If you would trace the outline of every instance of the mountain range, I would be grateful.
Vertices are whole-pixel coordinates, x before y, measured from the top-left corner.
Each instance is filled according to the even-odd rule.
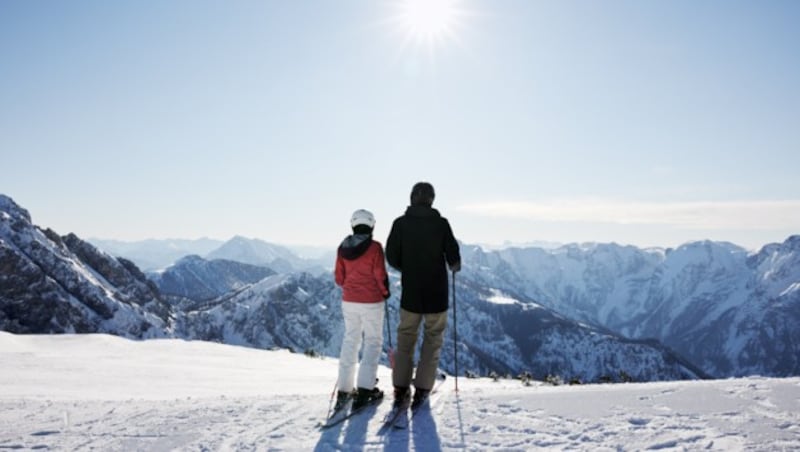
[[[456,349],[460,372],[515,374],[524,371],[586,381],[632,379],[644,381],[738,375],[798,375],[798,331],[798,280],[798,237],[790,237],[785,243],[766,246],[752,255],[732,244],[698,241],[673,250],[641,249],[610,244],[566,245],[552,249],[529,247],[488,251],[476,246],[462,245],[463,271],[457,274],[457,342],[451,323],[442,352],[442,368],[455,372]],[[129,260],[113,256],[71,234],[63,236],[34,225],[28,212],[0,194],[0,329],[17,333],[105,332],[130,337],[179,337],[266,348],[278,347],[337,356],[341,342],[340,292],[328,271],[307,272],[293,268],[304,261],[286,254],[249,255],[241,250],[275,250],[238,237],[225,253],[185,257],[163,271],[143,273]],[[388,302],[388,324],[396,326],[399,288],[398,274],[391,274],[393,296]],[[292,268],[270,268],[267,263],[287,262]]]
[[[86,241],[115,256],[123,257],[133,262],[146,273],[153,273],[161,271],[174,264],[182,258],[190,255],[194,255],[208,259],[223,259],[256,265],[260,265],[281,271],[304,270],[319,273],[331,266],[335,258],[335,251],[309,246],[284,246],[257,239],[252,239],[241,236],[236,236],[226,241],[204,238],[194,240],[178,239],[151,239],[139,241],[125,241],[91,238]]]
[[[603,327],[629,338],[658,340],[712,375],[722,377],[753,375],[789,376],[800,374],[800,236],[791,236],[784,243],[767,245],[754,255],[733,244],[707,241],[688,243],[675,249],[643,249],[613,244],[566,245],[554,250],[535,248],[517,248],[487,252],[477,247],[464,247],[465,272],[482,285],[515,290],[572,319]]]

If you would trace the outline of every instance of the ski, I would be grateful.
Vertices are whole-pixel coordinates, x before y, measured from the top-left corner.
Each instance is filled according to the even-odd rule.
[[[381,398],[375,399],[356,409],[352,409],[352,401],[349,401],[347,405],[338,411],[333,413],[324,424],[319,425],[319,429],[324,430],[336,426],[371,407],[380,403],[383,399],[382,396]]]
[[[409,422],[409,410],[405,408],[397,417],[395,421],[391,427],[395,430],[404,430],[408,428]]]
[[[329,425],[333,425],[337,421],[346,416],[352,404],[352,398],[350,398],[338,409],[334,409],[328,413],[328,415],[324,421],[320,421],[317,425],[318,428],[324,428]]]
[[[409,402],[407,401],[397,406],[393,406],[391,410],[387,414],[384,419],[381,427],[378,432],[379,435],[385,433],[394,428],[398,428],[395,426],[403,414],[407,415],[408,410],[409,406]]]

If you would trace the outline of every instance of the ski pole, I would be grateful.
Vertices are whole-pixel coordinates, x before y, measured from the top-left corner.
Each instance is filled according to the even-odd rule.
[[[456,275],[455,271],[452,271],[452,281],[453,303],[453,323],[454,345],[454,356],[455,378],[455,392],[458,393],[458,361],[457,357],[458,343],[457,328],[456,295]]]
[[[330,416],[333,408],[334,399],[336,395],[338,386],[338,377],[337,380],[335,384],[334,385],[329,402],[328,413],[326,416],[326,418]]]
[[[389,345],[388,352],[387,350],[389,362],[392,369],[394,368],[394,352],[391,338],[391,334],[389,316],[388,299],[384,301],[385,307],[385,320],[387,333],[387,337]]]

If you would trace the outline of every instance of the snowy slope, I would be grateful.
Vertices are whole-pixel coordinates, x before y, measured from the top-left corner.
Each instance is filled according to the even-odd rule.
[[[337,428],[322,432],[314,426],[326,414],[336,374],[337,360],[313,358],[281,351],[264,351],[212,343],[163,340],[135,341],[104,335],[17,336],[0,331],[0,449],[101,450],[387,450],[391,451],[468,450],[717,450],[798,450],[800,439],[800,378],[777,379],[755,378],[706,381],[550,387],[539,383],[524,387],[518,380],[459,379],[456,394],[452,376],[432,400],[431,409],[413,420],[408,430],[378,435],[380,420],[389,407],[388,401]],[[381,367],[379,387],[388,390],[391,370]]]

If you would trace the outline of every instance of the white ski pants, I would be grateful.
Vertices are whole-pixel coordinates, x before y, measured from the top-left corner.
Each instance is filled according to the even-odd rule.
[[[338,384],[338,390],[348,392],[354,389],[355,371],[363,338],[363,350],[361,362],[358,369],[357,388],[372,389],[375,385],[378,364],[383,341],[382,328],[384,317],[384,302],[370,303],[363,303],[342,301],[342,309],[345,327],[345,333],[340,354]]]

